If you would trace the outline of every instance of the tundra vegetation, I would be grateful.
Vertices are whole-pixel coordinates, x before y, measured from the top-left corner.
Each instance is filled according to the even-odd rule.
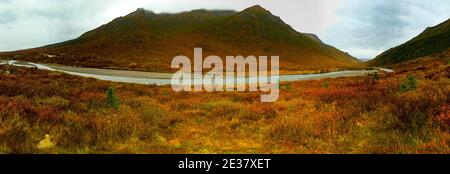
[[[260,92],[174,92],[170,86],[160,86],[117,83],[73,76],[55,72],[7,66],[0,66],[0,153],[7,153],[450,153],[450,66],[447,59],[429,58],[431,59],[419,59],[397,67],[395,73],[371,76],[282,83],[281,88],[280,99],[273,103],[260,103]],[[416,64],[419,64],[425,68],[417,68]]]

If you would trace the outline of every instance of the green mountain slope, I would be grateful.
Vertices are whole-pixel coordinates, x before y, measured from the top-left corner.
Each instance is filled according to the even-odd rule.
[[[370,65],[377,66],[382,66],[395,64],[422,57],[443,52],[450,48],[450,19],[434,27],[428,28],[422,33],[404,44],[391,49],[383,53],[370,62]]]

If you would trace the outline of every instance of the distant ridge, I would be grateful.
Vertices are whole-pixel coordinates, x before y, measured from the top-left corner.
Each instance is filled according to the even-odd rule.
[[[450,19],[436,26],[427,28],[424,32],[407,42],[403,44],[396,47],[392,48],[376,57],[373,61],[370,61],[370,65],[379,66],[383,66],[396,64],[426,56],[443,52],[450,48]]]

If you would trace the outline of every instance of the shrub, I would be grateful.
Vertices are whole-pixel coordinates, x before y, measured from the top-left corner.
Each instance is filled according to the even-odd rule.
[[[418,83],[415,77],[413,76],[408,76],[407,80],[400,84],[400,85],[399,89],[400,93],[404,93],[409,91],[414,90],[417,88],[417,83]]]
[[[250,122],[257,121],[261,120],[263,117],[263,116],[259,114],[261,113],[257,113],[252,110],[248,109],[247,109],[240,111],[240,116],[241,120],[245,122],[248,121]]]
[[[20,115],[21,117],[26,118],[30,120],[34,120],[36,117],[36,112],[33,106],[32,102],[21,96],[17,97],[16,97],[8,99],[6,98],[0,97],[0,121],[7,118],[8,117],[16,115]]]
[[[238,116],[241,112],[243,108],[242,106],[237,103],[234,103],[230,101],[225,101],[227,100],[223,101],[215,101],[204,105],[201,107],[209,113],[207,114],[211,116],[215,119],[219,119],[230,120],[234,117]]]
[[[54,108],[49,106],[40,106],[36,108],[37,116],[38,119],[44,121],[57,121],[58,119],[58,115]]]
[[[278,123],[274,125],[271,129],[269,129],[267,136],[266,134],[266,139],[276,144],[295,145],[303,145],[305,141],[309,135],[305,129],[306,129],[304,126],[296,122],[286,123],[282,122],[284,123]]]
[[[74,101],[72,105],[72,107],[76,106],[80,106],[81,105],[76,103],[81,103],[86,106],[84,107],[89,110],[90,109],[97,109],[101,107],[105,107],[105,103],[103,101],[103,94],[101,93],[92,92],[88,91],[89,92],[84,92],[78,95],[78,98],[73,98],[70,100]]]
[[[423,90],[419,93],[408,93],[391,99],[391,112],[394,117],[394,119],[390,127],[394,129],[401,130],[405,132],[416,132],[428,126],[429,121],[435,120],[440,113],[444,113],[444,117],[440,121],[445,120],[445,113],[442,107],[448,100],[448,91],[443,91],[425,86]]]
[[[374,72],[373,74],[369,74],[369,76],[370,76],[375,80],[379,80],[380,78],[378,74],[378,72]]]
[[[29,124],[27,122],[23,121],[22,122],[10,123],[9,128],[4,131],[0,132],[0,136],[1,142],[5,144],[9,149],[10,153],[32,153],[35,147],[34,146],[33,140],[32,131]]]
[[[329,88],[329,84],[328,81],[324,81],[322,84],[322,88]]]
[[[441,111],[442,110],[440,114],[438,115],[437,120],[439,124],[440,127],[446,130],[450,130],[450,105],[445,105],[441,107]]]
[[[144,109],[140,112],[140,116],[143,121],[147,123],[155,124],[159,123],[161,119],[165,117],[167,114],[167,112],[158,106],[156,105],[150,105],[152,106],[147,106],[143,108]]]
[[[41,98],[37,98],[33,101],[37,104],[46,105],[52,106],[59,109],[63,109],[67,108],[70,104],[70,101],[58,96],[54,96],[54,97]]]
[[[110,87],[107,90],[106,95],[107,93],[107,103],[110,107],[114,109],[118,109],[120,104],[119,102],[119,98],[116,96],[114,88]]]

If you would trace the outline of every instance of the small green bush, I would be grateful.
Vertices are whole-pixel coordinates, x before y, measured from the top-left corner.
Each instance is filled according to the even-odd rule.
[[[322,84],[322,88],[329,88],[329,84],[328,81],[324,81]]]
[[[400,84],[400,85],[399,89],[400,93],[404,93],[412,90],[415,90],[417,87],[418,82],[417,81],[415,77],[413,76],[408,76],[407,80]]]
[[[120,105],[119,99],[115,93],[115,92],[114,88],[110,87],[107,90],[106,95],[107,93],[107,103],[110,107],[114,109],[118,109]]]

